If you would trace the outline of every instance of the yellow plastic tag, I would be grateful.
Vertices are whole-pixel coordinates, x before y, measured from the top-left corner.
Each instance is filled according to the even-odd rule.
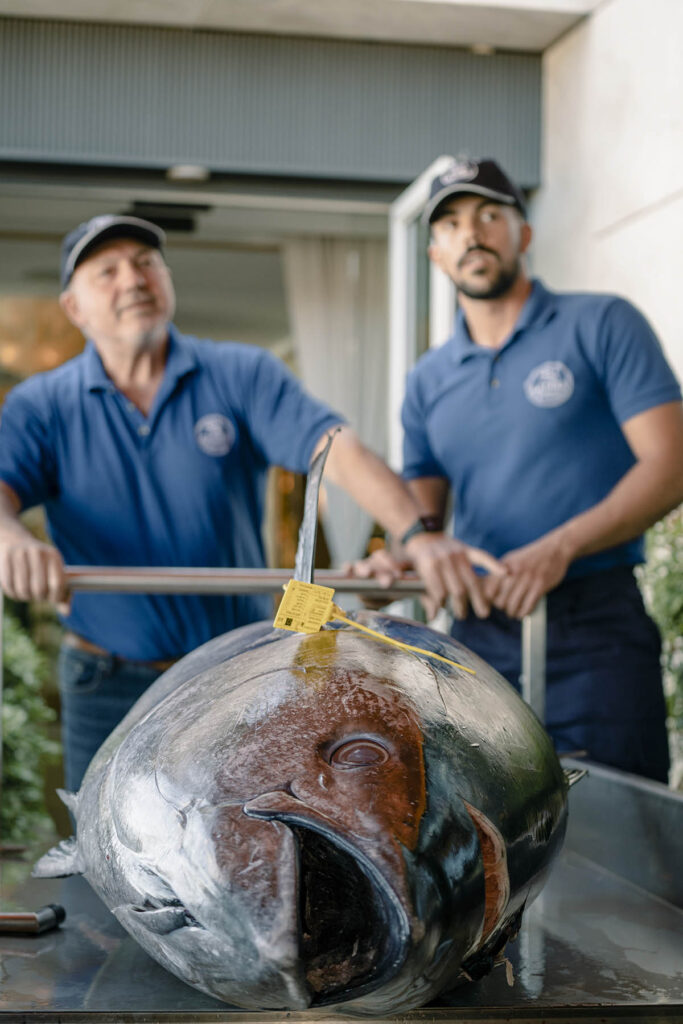
[[[287,585],[273,624],[275,627],[296,632],[315,633],[330,619],[335,589],[297,580],[290,580]]]

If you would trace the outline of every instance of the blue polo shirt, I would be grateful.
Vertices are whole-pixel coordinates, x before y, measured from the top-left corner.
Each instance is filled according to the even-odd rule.
[[[260,567],[265,564],[261,532],[266,472],[271,463],[306,473],[315,444],[326,430],[344,419],[306,393],[280,360],[255,346],[198,340],[170,328],[167,364],[161,386],[147,418],[113,386],[92,343],[81,355],[51,372],[36,375],[14,388],[6,398],[0,423],[0,477],[18,494],[24,508],[44,503],[50,535],[67,564],[173,566]],[[273,609],[269,596],[139,595],[75,593],[67,625],[82,636],[125,658],[148,660],[178,656],[226,630],[270,615]]]
[[[537,279],[509,338],[495,351],[472,342],[462,311],[458,315],[454,335],[445,345],[424,355],[409,375],[402,415],[404,430],[404,475],[407,479],[436,476],[449,478],[455,498],[455,536],[498,557],[534,540],[602,500],[636,461],[619,425],[656,405],[681,400],[680,388],[647,321],[629,302],[611,295],[552,293]],[[575,561],[568,575],[578,576],[617,565],[643,561],[643,542],[640,538]]]

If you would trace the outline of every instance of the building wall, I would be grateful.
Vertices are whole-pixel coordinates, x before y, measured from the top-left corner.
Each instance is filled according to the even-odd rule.
[[[680,52],[683,35],[683,4],[678,0],[607,0],[595,13],[545,52],[543,62],[542,185],[531,206],[535,232],[533,269],[557,288],[614,291],[632,300],[650,318],[679,377],[683,378],[682,252],[683,222],[683,63]]]

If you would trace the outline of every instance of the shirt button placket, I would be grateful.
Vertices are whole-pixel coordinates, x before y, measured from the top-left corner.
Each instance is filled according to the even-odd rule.
[[[497,364],[500,356],[496,355],[492,357],[490,365],[490,376],[489,385],[491,389],[498,389],[500,386],[500,379],[495,375]]]

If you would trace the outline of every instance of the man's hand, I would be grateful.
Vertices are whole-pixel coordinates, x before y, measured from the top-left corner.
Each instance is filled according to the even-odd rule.
[[[63,559],[56,548],[39,540],[20,522],[21,502],[15,491],[4,482],[0,480],[0,587],[10,597],[17,600],[47,600],[56,603],[59,613],[68,614],[70,601],[65,575]]]
[[[450,597],[453,613],[458,618],[465,618],[470,604],[479,617],[487,617],[492,604],[484,592],[484,578],[474,573],[474,566],[485,568],[490,573],[498,575],[506,571],[502,564],[486,552],[466,545],[442,533],[421,533],[410,539],[405,548],[405,557],[396,557],[388,549],[380,549],[367,558],[352,564],[351,573],[358,578],[376,578],[380,586],[388,588],[405,570],[414,568],[425,584],[427,592],[421,600],[428,618],[433,618],[441,605]]]
[[[392,583],[399,578],[406,571],[412,569],[412,563],[407,559],[398,559],[386,548],[379,548],[371,553],[368,557],[351,563],[345,563],[343,568],[347,576],[362,579],[376,579],[378,584],[379,588],[390,588]],[[361,593],[359,596],[364,606],[370,609],[378,610],[396,599],[395,595],[389,595],[383,599],[378,596],[371,596]]]
[[[345,564],[344,568],[349,576],[361,579],[376,579],[380,587],[389,588],[404,572],[413,568],[412,562],[406,558],[400,559],[394,556],[388,549],[383,547],[376,550],[366,558],[350,563]],[[369,606],[382,607],[377,601],[371,599]]]
[[[474,566],[483,568],[496,577],[505,575],[506,570],[502,563],[483,550],[466,545],[445,533],[420,533],[411,538],[405,546],[405,551],[425,585],[427,592],[422,601],[428,619],[433,618],[449,597],[454,618],[465,619],[470,605],[479,618],[485,618],[490,614],[491,602],[484,590],[485,577],[475,574]]]
[[[501,560],[507,571],[504,575],[489,575],[484,582],[484,592],[490,603],[510,616],[521,620],[533,610],[540,598],[559,584],[565,577],[571,558],[562,534],[560,530],[545,535],[536,541],[507,553]]]
[[[0,587],[11,598],[24,601],[33,600],[46,600],[58,605],[60,611],[64,612],[68,611],[68,595],[63,560],[55,547],[40,541],[26,533],[0,542]]]

